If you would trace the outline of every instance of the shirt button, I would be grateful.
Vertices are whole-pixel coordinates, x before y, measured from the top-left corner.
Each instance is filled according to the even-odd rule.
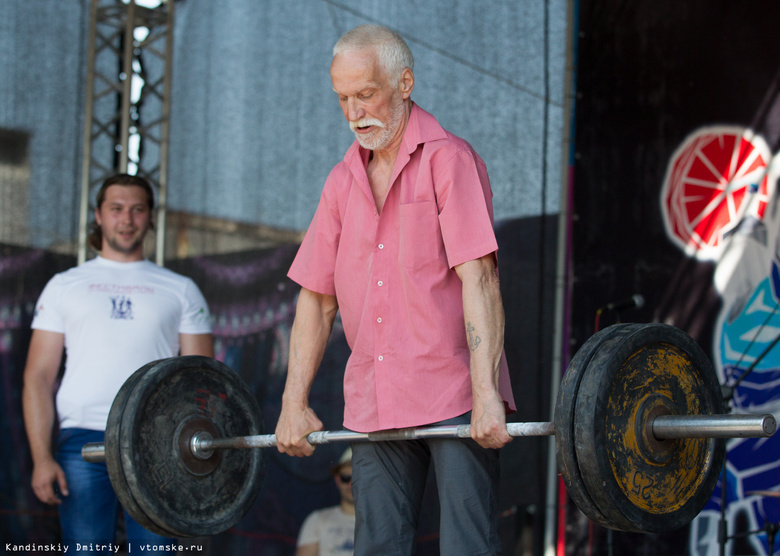
[[[380,243],[379,245],[378,243],[378,247],[380,250],[384,248],[384,245]]]
[[[377,317],[377,322],[380,323],[382,322],[382,318],[380,316],[378,319]]]
[[[381,287],[382,285],[383,287],[383,280],[382,282],[381,280],[377,282],[377,285]]]
[[[383,357],[381,354],[379,357],[378,355],[378,360],[381,361],[383,361]]]

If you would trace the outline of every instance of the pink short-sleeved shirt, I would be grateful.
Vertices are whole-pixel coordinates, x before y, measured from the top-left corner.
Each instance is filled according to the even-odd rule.
[[[311,291],[336,296],[346,337],[352,351],[345,370],[344,385],[345,408],[344,427],[361,432],[425,425],[460,415],[472,409],[469,355],[464,323],[461,282],[453,267],[498,251],[493,226],[492,195],[484,162],[468,143],[444,130],[433,116],[413,104],[383,210],[378,214],[366,173],[369,152],[354,143],[326,181],[316,213],[287,276]],[[500,392],[509,410],[515,410],[506,360],[502,353],[500,373]]]

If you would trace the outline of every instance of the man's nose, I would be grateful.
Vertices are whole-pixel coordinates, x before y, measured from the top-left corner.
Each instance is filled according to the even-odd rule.
[[[359,104],[356,99],[351,99],[347,101],[347,117],[349,121],[356,121],[365,116],[365,111]]]
[[[127,224],[131,223],[133,220],[133,213],[131,209],[126,209],[128,210],[122,210],[120,214],[120,218],[122,223]]]

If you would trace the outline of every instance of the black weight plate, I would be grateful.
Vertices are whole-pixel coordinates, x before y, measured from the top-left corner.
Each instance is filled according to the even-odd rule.
[[[606,342],[613,342],[622,337],[636,325],[629,324],[616,324],[601,330],[589,338],[577,351],[569,364],[559,387],[554,414],[557,464],[568,494],[577,507],[581,511],[590,519],[606,526],[609,522],[591,499],[580,473],[576,452],[574,430],[574,417],[577,394],[583,374],[594,354]]]
[[[168,537],[174,537],[175,533],[164,529],[149,519],[137,503],[128,485],[122,470],[119,446],[119,434],[122,416],[124,412],[127,400],[138,378],[146,373],[148,369],[160,361],[153,361],[141,367],[128,378],[122,386],[113,401],[108,417],[104,442],[106,463],[109,476],[112,486],[123,509],[131,515],[139,524],[156,533]]]
[[[590,497],[608,521],[607,527],[620,530],[659,533],[675,530],[689,523],[701,510],[712,495],[725,457],[725,442],[721,439],[686,439],[658,441],[648,432],[647,425],[655,414],[702,415],[722,413],[722,398],[718,382],[709,360],[701,349],[687,334],[672,326],[656,323],[638,326],[612,345],[603,344],[592,357],[583,375],[577,394],[574,421],[578,465]]]
[[[219,437],[230,437],[263,434],[262,414],[257,401],[235,372],[214,359],[197,356],[184,356],[165,360],[151,367],[136,380],[126,402],[119,430],[119,450],[122,470],[130,493],[143,513],[159,530],[172,532],[175,537],[207,536],[226,530],[243,517],[252,505],[261,487],[264,473],[264,451],[259,449],[228,449],[215,451],[206,472],[192,472],[190,451],[183,455],[179,445],[182,430],[188,423],[206,422]]]

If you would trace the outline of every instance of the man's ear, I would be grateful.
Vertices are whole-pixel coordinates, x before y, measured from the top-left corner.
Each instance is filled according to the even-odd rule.
[[[401,93],[404,100],[408,99],[410,96],[414,87],[414,76],[412,70],[408,68],[405,68],[402,73],[399,82],[399,90]]]

